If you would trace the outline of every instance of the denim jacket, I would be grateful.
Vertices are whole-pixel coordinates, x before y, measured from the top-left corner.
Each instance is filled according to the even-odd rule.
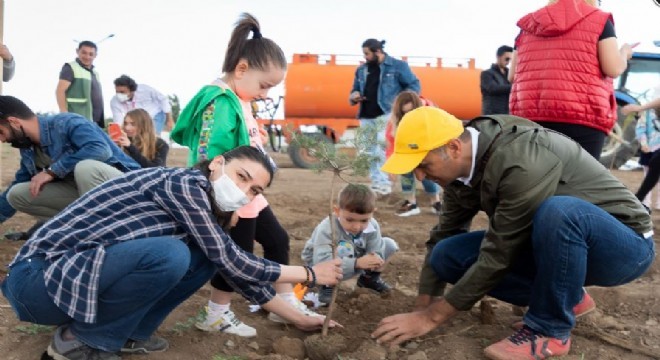
[[[69,113],[63,113],[45,117],[38,116],[40,132],[40,146],[43,152],[51,158],[50,170],[61,179],[72,173],[78,162],[89,159],[100,161],[115,167],[123,172],[139,169],[140,165],[122,151],[107,135],[98,125],[77,114]],[[15,178],[7,190],[0,195],[0,223],[14,215],[15,211],[7,201],[7,193],[14,184],[30,181],[32,177],[42,170],[37,168],[35,164],[35,153],[33,148],[20,149],[20,167],[15,174]]]
[[[397,95],[404,90],[410,90],[419,94],[421,89],[419,81],[406,62],[391,57],[387,54],[384,61],[380,65],[380,77],[377,100],[379,105],[385,114],[390,113],[393,102]],[[351,92],[358,91],[363,95],[367,77],[367,64],[362,64],[356,69],[353,86]]]

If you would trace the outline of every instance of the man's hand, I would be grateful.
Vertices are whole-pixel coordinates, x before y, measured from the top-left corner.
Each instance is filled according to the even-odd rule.
[[[353,91],[355,92],[351,93],[350,98],[351,103],[354,105],[364,100],[364,98],[359,91]]]
[[[434,302],[424,310],[390,316],[382,319],[377,328],[370,336],[376,339],[379,344],[387,344],[395,346],[409,339],[421,336],[436,328],[459,312],[459,311],[445,300]]]
[[[357,259],[355,267],[358,269],[375,270],[385,263],[378,255],[374,253],[370,253]]]
[[[33,197],[38,196],[44,185],[54,180],[54,177],[46,172],[39,172],[38,174],[32,177],[30,184],[30,192]]]
[[[1,46],[0,44],[0,57],[5,61],[10,62],[13,60],[13,56],[6,45],[2,44]]]

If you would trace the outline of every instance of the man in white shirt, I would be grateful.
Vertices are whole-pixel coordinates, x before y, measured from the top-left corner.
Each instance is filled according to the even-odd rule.
[[[171,129],[173,125],[173,120],[171,112],[171,106],[168,97],[149,86],[144,84],[137,84],[133,79],[126,75],[123,75],[114,80],[116,94],[111,101],[111,108],[113,115],[113,122],[122,124],[125,116],[127,112],[136,108],[141,108],[148,112],[154,121],[154,126],[157,134],[159,136],[167,120],[167,127]]]

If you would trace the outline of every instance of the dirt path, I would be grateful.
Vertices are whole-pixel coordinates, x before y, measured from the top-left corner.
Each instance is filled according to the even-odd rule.
[[[483,359],[482,351],[485,346],[510,334],[509,324],[520,318],[513,314],[509,305],[495,301],[495,322],[491,325],[481,325],[478,307],[455,318],[447,325],[395,351],[389,351],[376,345],[368,336],[382,317],[411,309],[414,300],[418,274],[424,255],[424,242],[437,219],[431,212],[428,201],[421,195],[422,214],[404,219],[392,215],[400,199],[397,194],[379,200],[377,217],[385,235],[393,237],[399,242],[401,249],[384,275],[387,281],[396,287],[394,293],[386,297],[363,291],[353,291],[349,281],[340,292],[336,319],[344,325],[343,329],[333,330],[332,334],[340,335],[341,359],[369,360],[374,359]],[[617,288],[588,288],[598,305],[598,310],[581,321],[574,333],[571,354],[565,359],[629,359],[636,360],[660,358],[660,266],[657,261],[648,273],[633,283]],[[171,314],[159,330],[159,334],[169,339],[171,347],[166,353],[148,356],[126,356],[125,359],[199,359],[212,360],[265,359],[292,359],[300,349],[303,340],[312,335],[292,328],[270,322],[262,312],[250,314],[246,302],[236,296],[233,307],[241,319],[258,330],[259,336],[251,340],[227,335],[202,333],[191,326],[193,318],[206,302],[210,291],[207,285]],[[299,255],[304,243],[317,223],[326,216],[330,181],[326,175],[293,168],[285,155],[275,155],[282,168],[267,195],[277,216],[291,236],[291,261],[299,264]],[[50,340],[51,329],[18,322],[4,298],[0,296],[0,358],[10,360],[38,359]],[[17,166],[18,152],[6,146],[3,152],[3,185],[9,183]],[[22,244],[0,240],[0,275],[7,271],[5,267]],[[11,230],[27,229],[33,222],[30,217],[20,214],[0,226],[0,235]],[[614,172],[630,188],[636,189],[642,178],[641,172]],[[185,150],[176,149],[170,158],[169,166],[184,166]],[[473,224],[473,229],[485,229],[486,219],[481,213]]]

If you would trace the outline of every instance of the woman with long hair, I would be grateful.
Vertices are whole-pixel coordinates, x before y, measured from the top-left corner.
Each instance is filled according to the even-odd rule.
[[[144,168],[150,167],[165,166],[169,148],[168,144],[156,135],[153,121],[148,112],[143,109],[133,109],[126,114],[122,127],[122,135],[113,141],[119,146],[130,156]]]

